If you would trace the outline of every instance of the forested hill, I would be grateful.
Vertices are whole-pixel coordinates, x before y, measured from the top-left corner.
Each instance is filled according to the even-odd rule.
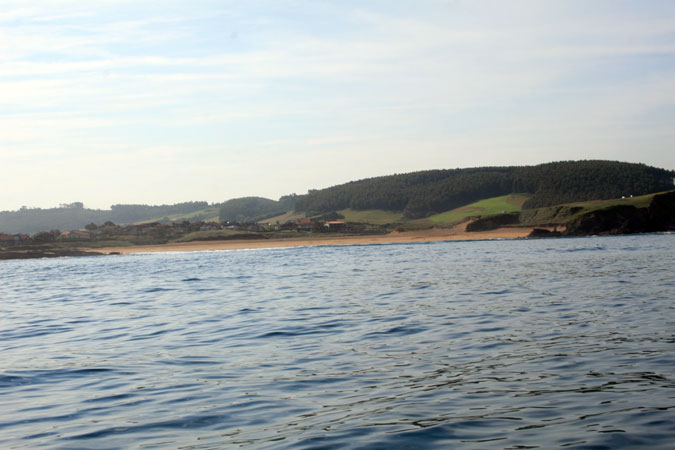
[[[257,197],[248,197],[233,199],[218,205],[210,205],[206,202],[189,202],[170,205],[113,205],[110,210],[89,210],[80,202],[49,209],[31,208],[0,212],[0,233],[35,233],[40,231],[79,229],[92,222],[99,225],[109,220],[117,224],[126,224],[149,220],[180,220],[169,217],[192,214],[191,219],[212,213],[213,208],[220,207],[220,220],[246,222],[262,220],[293,210],[313,216],[346,209],[361,210],[386,210],[404,214],[407,219],[419,218],[443,212],[481,200],[513,193],[527,194],[531,197],[522,206],[527,209],[580,201],[608,199],[632,195],[636,196],[673,189],[674,171],[638,164],[608,161],[563,161],[532,166],[490,167],[424,171],[365,179],[319,190],[313,190],[304,195],[291,195],[283,197],[278,201]]]
[[[232,199],[225,202],[221,205],[219,213],[219,218],[221,222],[254,222],[278,215],[282,214],[294,208],[294,202],[295,196],[286,196],[277,201],[260,197],[247,197]]]
[[[550,163],[521,168],[515,173],[513,191],[535,194],[524,205],[525,210],[577,201],[609,199],[632,195],[636,196],[673,189],[675,172],[646,165],[605,161],[552,162]]]
[[[533,195],[523,207],[533,208],[569,202],[613,198],[631,195],[640,195],[672,189],[675,172],[645,165],[610,161],[564,161],[531,166],[493,167],[425,171],[366,179],[311,192],[296,199],[295,209],[311,215],[350,208],[356,210],[379,209],[404,212],[407,218],[422,217],[456,208],[478,200],[513,193],[525,193]]]

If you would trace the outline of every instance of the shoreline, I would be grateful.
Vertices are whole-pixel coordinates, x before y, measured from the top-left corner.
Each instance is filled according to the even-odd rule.
[[[526,238],[535,227],[504,227],[489,231],[466,232],[466,222],[447,229],[435,228],[424,230],[393,232],[383,235],[330,236],[328,237],[316,236],[297,238],[252,240],[194,241],[190,242],[149,245],[141,245],[125,247],[104,247],[95,250],[106,254],[126,254],[168,252],[182,252],[271,248],[287,248],[307,246],[336,245],[354,245],[429,242],[479,240]]]

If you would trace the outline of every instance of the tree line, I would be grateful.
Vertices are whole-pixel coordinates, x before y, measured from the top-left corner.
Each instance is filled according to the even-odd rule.
[[[614,198],[631,195],[641,195],[673,189],[673,180],[675,172],[640,164],[609,161],[590,160],[586,161],[564,161],[531,166],[491,167],[424,171],[365,179],[311,192],[295,199],[295,209],[312,215],[349,208],[357,210],[378,209],[403,212],[407,218],[423,217],[456,208],[478,200],[513,193],[523,193],[532,195],[523,208],[534,208],[576,201]]]
[[[119,224],[128,224],[180,214],[189,214],[209,207],[220,206],[219,217],[222,222],[256,222],[293,210],[301,212],[310,217],[350,208],[356,210],[378,209],[401,212],[408,218],[418,218],[450,210],[479,200],[512,193],[523,193],[531,195],[524,205],[525,209],[549,206],[568,202],[615,198],[632,195],[641,195],[673,189],[674,171],[639,164],[610,161],[591,160],[587,161],[563,161],[530,166],[490,167],[459,169],[431,170],[363,179],[320,190],[311,190],[305,195],[292,194],[273,200],[260,197],[247,197],[229,200],[219,205],[210,205],[202,200],[168,205],[112,205],[110,210],[89,210],[80,202],[62,205],[58,208],[45,209],[24,207],[17,211],[0,211],[0,233],[33,233],[54,229],[68,230],[81,228],[90,223],[102,223],[109,221]]]

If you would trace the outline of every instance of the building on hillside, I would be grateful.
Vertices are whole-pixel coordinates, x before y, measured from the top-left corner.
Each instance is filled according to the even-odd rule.
[[[330,231],[344,231],[346,228],[346,223],[343,221],[334,220],[330,221],[326,221],[323,225]]]
[[[0,245],[5,245],[9,244],[18,245],[22,243],[27,243],[31,241],[31,237],[29,235],[20,233],[12,235],[8,234],[0,233]]]
[[[296,224],[298,229],[305,231],[311,231],[312,227],[312,219],[310,218],[298,218],[300,219],[296,219]]]

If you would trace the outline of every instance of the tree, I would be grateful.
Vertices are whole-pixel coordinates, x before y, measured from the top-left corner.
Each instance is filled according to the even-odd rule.
[[[312,232],[325,232],[326,230],[326,228],[323,221],[318,220],[312,222]]]

